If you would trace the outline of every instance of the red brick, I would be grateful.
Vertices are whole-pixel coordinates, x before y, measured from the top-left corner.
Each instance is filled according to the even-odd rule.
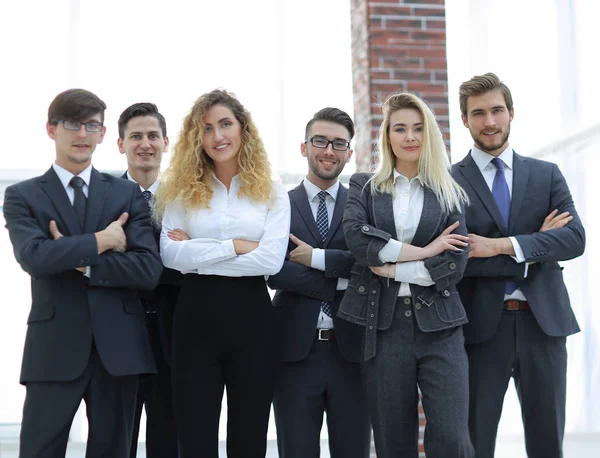
[[[425,8],[415,7],[413,10],[413,15],[416,16],[439,17],[445,17],[445,9],[444,7],[438,8]]]
[[[375,3],[371,2],[369,5],[369,16],[394,16],[403,15],[410,16],[412,13],[412,8],[409,6],[405,6],[398,3]]]

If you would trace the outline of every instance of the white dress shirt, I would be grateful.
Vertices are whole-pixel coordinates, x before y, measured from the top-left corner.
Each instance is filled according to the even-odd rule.
[[[312,212],[313,218],[316,222],[317,213],[320,200],[318,194],[323,190],[311,182],[305,177],[303,182],[307,195],[309,204]],[[340,184],[338,180],[336,183],[326,190],[328,194],[325,200],[325,204],[327,209],[328,221],[330,227]],[[322,271],[326,271],[325,253],[325,249],[313,248],[311,260],[311,267]],[[328,329],[333,328],[333,322],[332,318],[328,316],[321,310],[317,324],[317,329]],[[338,278],[336,290],[346,290],[348,285],[348,279],[342,278]]]
[[[492,191],[494,177],[498,170],[495,165],[490,161],[495,157],[480,150],[474,146],[471,151],[471,155],[482,175],[490,191]],[[510,145],[497,157],[502,161],[504,168],[504,173],[511,197],[512,199],[513,169],[513,151]],[[520,263],[526,262],[523,251],[515,237],[509,237],[516,255],[511,257],[517,262]],[[520,289],[516,289],[511,295],[505,294],[505,300],[509,299],[526,300],[525,296]],[[524,276],[527,277],[528,267],[526,263]]]
[[[159,186],[160,178],[159,178],[146,190],[151,192],[153,198],[155,196]],[[127,170],[126,175],[128,180],[138,184],[139,187],[141,192],[146,191],[143,187],[136,182],[129,173]]]
[[[434,284],[431,277],[422,260],[418,261],[396,262],[400,255],[403,243],[411,244],[420,221],[424,203],[424,186],[419,175],[410,180],[394,169],[394,177],[395,195],[393,199],[393,213],[398,240],[392,238],[379,253],[379,258],[382,262],[396,263],[396,270],[395,281],[402,282],[397,296],[411,296],[409,283],[423,286],[430,286]]]
[[[232,178],[229,191],[213,174],[212,181],[213,196],[207,208],[186,209],[179,201],[167,205],[163,216],[161,236],[161,257],[165,266],[182,272],[233,277],[246,276],[271,275],[278,273],[283,264],[289,240],[290,208],[288,193],[280,182],[275,182],[273,197],[270,202],[262,203],[254,202],[246,196],[238,196],[240,181],[238,174]],[[233,239],[240,239],[259,242],[259,246],[249,253],[236,256]],[[168,231],[180,228],[189,235],[190,240],[176,242],[168,238]]]

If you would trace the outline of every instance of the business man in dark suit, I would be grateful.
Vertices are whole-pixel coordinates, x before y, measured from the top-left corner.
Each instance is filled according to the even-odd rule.
[[[164,269],[157,288],[152,291],[141,291],[140,295],[146,314],[146,320],[158,373],[140,376],[131,451],[131,458],[136,458],[137,446],[142,409],[146,406],[146,458],[178,458],[177,438],[173,408],[171,385],[170,356],[171,334],[174,307],[179,293],[182,274],[171,269]],[[169,143],[164,115],[160,114],[155,104],[149,103],[136,103],[124,110],[118,121],[119,136],[118,145],[120,152],[127,157],[128,170],[122,177],[137,184],[147,202],[150,212],[153,199],[159,185],[159,175],[163,152],[167,151]],[[154,236],[159,244],[160,229],[158,224],[153,224]]]
[[[280,364],[273,404],[277,429],[279,456],[283,458],[318,458],[320,454],[320,434],[324,411],[327,415],[330,454],[332,458],[365,458],[369,456],[370,426],[361,381],[359,362],[363,328],[336,318],[336,313],[346,287],[354,259],[346,245],[341,223],[348,190],[338,182],[338,177],[351,156],[350,142],[354,134],[354,123],[345,112],[335,108],[323,108],[307,124],[301,151],[309,166],[308,174],[301,184],[289,192],[291,207],[291,229],[289,254],[280,273],[269,278],[269,286],[277,291],[273,301],[277,316],[280,336]]]
[[[514,378],[522,409],[527,451],[529,458],[561,458],[565,419],[567,354],[566,337],[580,330],[572,310],[559,262],[581,256],[585,247],[585,233],[564,178],[556,164],[517,155],[509,144],[510,125],[514,112],[510,90],[493,73],[471,78],[460,86],[460,100],[463,124],[469,129],[475,145],[466,158],[453,166],[454,179],[469,193],[471,204],[465,213],[472,251],[459,291],[470,322],[464,329],[470,368],[470,432],[478,458],[493,458],[496,436],[504,397],[510,378]]]
[[[47,134],[55,141],[56,161],[44,175],[21,182],[7,188],[3,210],[16,259],[31,278],[32,298],[20,380],[26,387],[19,456],[23,458],[64,458],[71,422],[83,398],[86,403],[89,431],[86,456],[125,458],[129,456],[138,374],[154,372],[155,368],[144,319],[144,312],[137,290],[154,288],[160,277],[162,269],[145,201],[135,184],[97,171],[91,166],[91,155],[106,133],[103,125],[105,105],[96,95],[81,89],[71,89],[58,95],[48,109]]]

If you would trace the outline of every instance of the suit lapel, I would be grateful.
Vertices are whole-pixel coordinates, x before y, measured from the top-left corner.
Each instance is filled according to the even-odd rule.
[[[337,230],[342,220],[346,201],[347,197],[348,190],[340,183],[338,188],[338,192],[335,200],[335,204],[332,219],[326,240],[324,244],[326,248]]]
[[[299,213],[313,237],[318,243],[319,247],[322,247],[321,237],[314,218],[303,183],[301,182],[297,187],[292,190],[289,194],[297,208]]]
[[[374,226],[390,234],[392,238],[398,240],[393,211],[393,198],[391,194],[385,193],[378,193],[375,195],[371,194]]]
[[[505,236],[507,234],[507,230],[495,200],[487,184],[475,162],[470,153],[462,162],[460,166],[460,171],[478,196],[498,227]]]
[[[424,185],[424,202],[421,217],[411,244],[418,246],[423,246],[430,242],[437,233],[443,216],[440,205],[436,196],[430,188]]]
[[[523,200],[524,200],[528,183],[529,175],[529,161],[513,152],[513,171],[512,188],[511,205],[509,221],[509,234],[513,234],[517,223]]]
[[[92,168],[88,192],[84,230],[85,233],[95,232],[98,228],[100,217],[106,200],[106,196],[108,189],[108,180],[94,168]]]
[[[62,221],[64,227],[68,231],[68,235],[72,235],[81,234],[81,229],[74,210],[65,189],[52,166],[40,179],[40,185],[42,189],[47,195],[55,207]]]

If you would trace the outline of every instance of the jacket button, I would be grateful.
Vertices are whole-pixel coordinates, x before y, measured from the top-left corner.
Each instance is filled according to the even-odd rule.
[[[362,228],[362,230],[365,232],[369,232],[370,229],[369,226],[365,225]]]
[[[422,309],[421,308],[421,304],[420,303],[416,303],[415,305],[415,309],[418,310]]]
[[[443,292],[444,296],[448,297],[450,296],[450,292],[448,290],[444,290]]]
[[[374,314],[370,314],[370,317],[373,318],[374,318]]]
[[[372,293],[375,294],[377,293],[377,290],[372,290]]]
[[[449,267],[450,270],[455,270],[456,268],[456,264],[452,262],[453,263],[450,263],[448,267]]]
[[[405,303],[403,304],[409,305],[411,303],[411,299],[407,297],[405,298],[404,298],[403,302]]]
[[[373,328],[373,326],[369,326],[369,329],[372,330]]]
[[[406,317],[411,317],[412,313],[412,311],[410,310],[406,310],[404,313]]]
[[[372,300],[371,305],[373,305],[374,307],[375,303],[374,300],[373,302]]]
[[[337,276],[338,275],[337,271],[334,271],[332,272],[334,276]]]
[[[365,291],[365,287],[361,285],[361,286],[358,287],[358,291],[361,293],[363,293]]]

